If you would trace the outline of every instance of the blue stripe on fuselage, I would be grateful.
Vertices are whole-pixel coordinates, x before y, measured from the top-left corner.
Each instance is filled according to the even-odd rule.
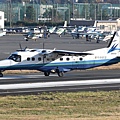
[[[118,58],[113,58],[115,59],[111,59],[97,60],[82,61],[72,62],[58,62],[46,63],[42,64],[44,63],[39,64],[41,63],[37,64],[27,64],[23,65],[19,64],[11,66],[5,67],[7,66],[4,66],[0,67],[0,70],[21,70],[19,69],[24,70],[34,70],[34,69],[36,70],[45,71],[53,69],[57,67],[57,66],[62,68],[71,69],[71,70],[74,69],[86,69],[95,67],[103,65],[107,66],[106,65],[114,64],[118,62],[120,62],[120,59]]]

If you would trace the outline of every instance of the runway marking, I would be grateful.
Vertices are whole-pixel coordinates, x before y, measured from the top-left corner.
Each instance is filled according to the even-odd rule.
[[[101,80],[93,80],[79,81],[69,81],[55,82],[50,82],[36,83],[27,83],[13,84],[0,85],[0,90],[4,90],[17,89],[28,89],[37,88],[52,87],[56,87],[69,86],[73,86],[88,85],[94,85],[109,84],[116,84],[116,83],[120,84],[120,80],[118,79],[103,79]]]

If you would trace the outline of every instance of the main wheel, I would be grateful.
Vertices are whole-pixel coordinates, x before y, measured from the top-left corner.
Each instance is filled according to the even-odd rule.
[[[46,76],[49,76],[50,74],[50,72],[44,72],[45,77]]]
[[[63,77],[64,73],[63,75],[63,72],[59,72],[58,75],[59,77]]]

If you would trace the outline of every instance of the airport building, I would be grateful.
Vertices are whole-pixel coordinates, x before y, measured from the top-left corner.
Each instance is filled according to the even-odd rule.
[[[116,31],[120,29],[120,17],[119,19],[113,20],[109,19],[111,20],[97,20],[96,23],[96,27],[100,29],[102,31]]]
[[[119,18],[115,20],[110,20],[112,19],[108,20],[71,20],[70,23],[71,26],[94,26],[101,30],[102,31],[108,31],[106,32],[112,31],[116,31],[120,29],[120,18]]]

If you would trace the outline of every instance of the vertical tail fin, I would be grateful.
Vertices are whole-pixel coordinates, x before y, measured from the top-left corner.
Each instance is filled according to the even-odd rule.
[[[97,21],[95,20],[93,27],[97,27]]]
[[[109,48],[113,42],[113,40],[116,34],[116,32],[114,32],[113,36],[111,38],[109,43],[107,47]]]
[[[110,41],[107,47],[108,49],[109,47],[108,53],[112,52],[116,50],[116,52],[120,52],[117,50],[120,50],[120,31],[116,31],[118,32],[114,32],[113,36]]]
[[[67,27],[67,21],[64,22],[64,27]]]
[[[65,27],[67,27],[67,20],[66,22],[65,20],[64,25],[63,27],[58,29],[56,32],[59,36],[60,35],[65,31]]]

